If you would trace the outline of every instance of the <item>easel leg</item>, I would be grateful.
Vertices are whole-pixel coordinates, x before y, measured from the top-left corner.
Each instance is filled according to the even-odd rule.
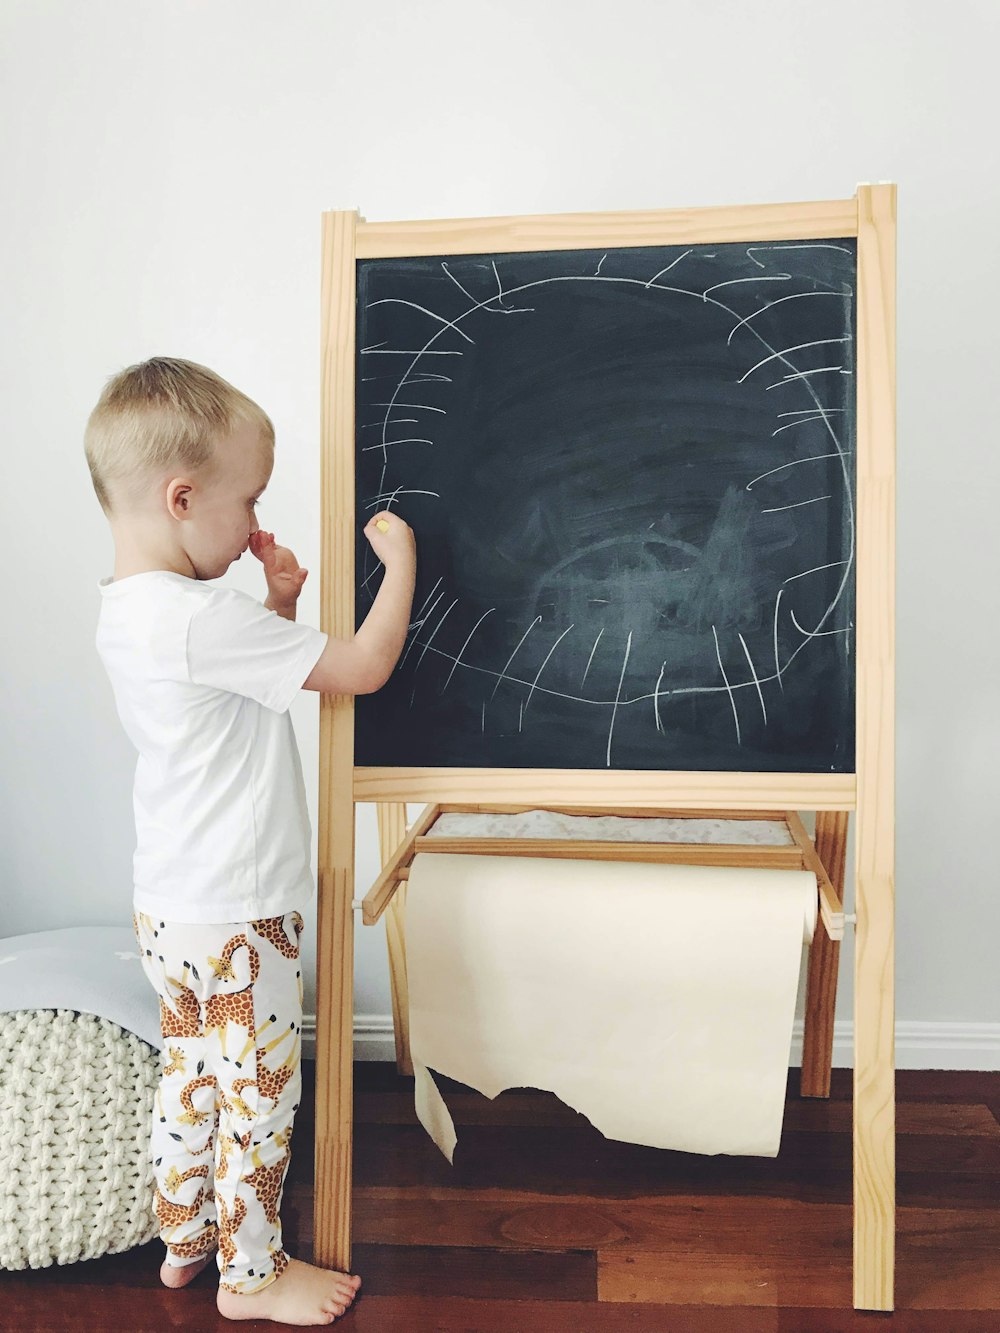
[[[408,995],[404,928],[406,888],[405,884],[398,887],[385,913],[385,921],[389,966],[397,1069],[401,1074],[412,1075],[413,1071],[409,1048]],[[384,867],[406,835],[406,807],[404,803],[379,803],[377,811],[382,863]]]
[[[802,1061],[800,1076],[800,1096],[828,1098],[830,1094],[833,1036],[840,950],[840,942],[831,940],[820,922],[817,927],[809,950]],[[844,881],[849,811],[817,811],[814,844],[841,904],[844,899]]]
[[[320,869],[317,914],[317,991],[315,1143],[314,1263],[350,1272],[351,1230],[353,1070],[354,802],[338,802],[329,820],[337,830],[330,871]]]
[[[894,968],[893,894],[891,877],[874,885],[859,873],[856,891],[856,930],[853,1142],[854,1146],[854,1308],[890,1311],[893,1307],[895,1233]]]

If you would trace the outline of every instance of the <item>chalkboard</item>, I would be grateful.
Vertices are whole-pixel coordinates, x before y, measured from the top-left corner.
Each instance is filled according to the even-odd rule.
[[[842,773],[854,771],[855,438],[856,242],[833,237],[819,240],[377,259],[357,263],[356,494],[358,529],[378,509],[396,509],[415,529],[419,563],[412,621],[398,666],[381,692],[355,700],[355,763],[374,766]],[[356,549],[356,620],[362,624],[384,572],[362,535]]]

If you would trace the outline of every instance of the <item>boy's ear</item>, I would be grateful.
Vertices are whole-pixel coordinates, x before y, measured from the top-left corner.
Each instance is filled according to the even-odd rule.
[[[190,500],[191,493],[193,488],[189,480],[182,478],[175,478],[168,483],[166,495],[166,503],[168,511],[173,518],[184,519],[189,516]]]

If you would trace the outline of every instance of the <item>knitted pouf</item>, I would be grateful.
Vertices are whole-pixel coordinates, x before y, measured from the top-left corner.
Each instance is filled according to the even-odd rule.
[[[149,1149],[153,1095],[159,1080],[160,1053],[137,1036],[106,1019],[70,1010],[33,1009],[0,1014],[0,1269],[40,1268],[116,1253],[151,1240],[158,1233]]]

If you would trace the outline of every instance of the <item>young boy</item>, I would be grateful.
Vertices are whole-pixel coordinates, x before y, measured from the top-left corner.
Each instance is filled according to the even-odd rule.
[[[85,447],[94,487],[111,527],[115,549],[114,576],[102,580],[97,647],[112,684],[119,716],[138,753],[135,781],[134,924],[145,972],[158,993],[164,1042],[161,1080],[154,1102],[151,1145],[160,1231],[168,1251],[160,1277],[169,1288],[187,1285],[217,1251],[219,1312],[229,1319],[266,1319],[294,1325],[330,1324],[349,1307],[361,1282],[358,1277],[315,1267],[285,1255],[278,1212],[301,1087],[301,912],[313,896],[309,824],[300,762],[288,709],[299,688],[342,694],[372,692],[386,681],[404,645],[414,590],[415,542],[409,526],[394,511],[375,514],[363,531],[386,570],[373,607],[354,637],[343,642],[295,621],[296,601],[308,572],[258,524],[255,509],[272,473],[273,424],[257,405],[208,369],[183,360],[159,358],[128,368],[108,382],[87,424]],[[268,590],[266,602],[212,584],[248,549],[262,563]]]

